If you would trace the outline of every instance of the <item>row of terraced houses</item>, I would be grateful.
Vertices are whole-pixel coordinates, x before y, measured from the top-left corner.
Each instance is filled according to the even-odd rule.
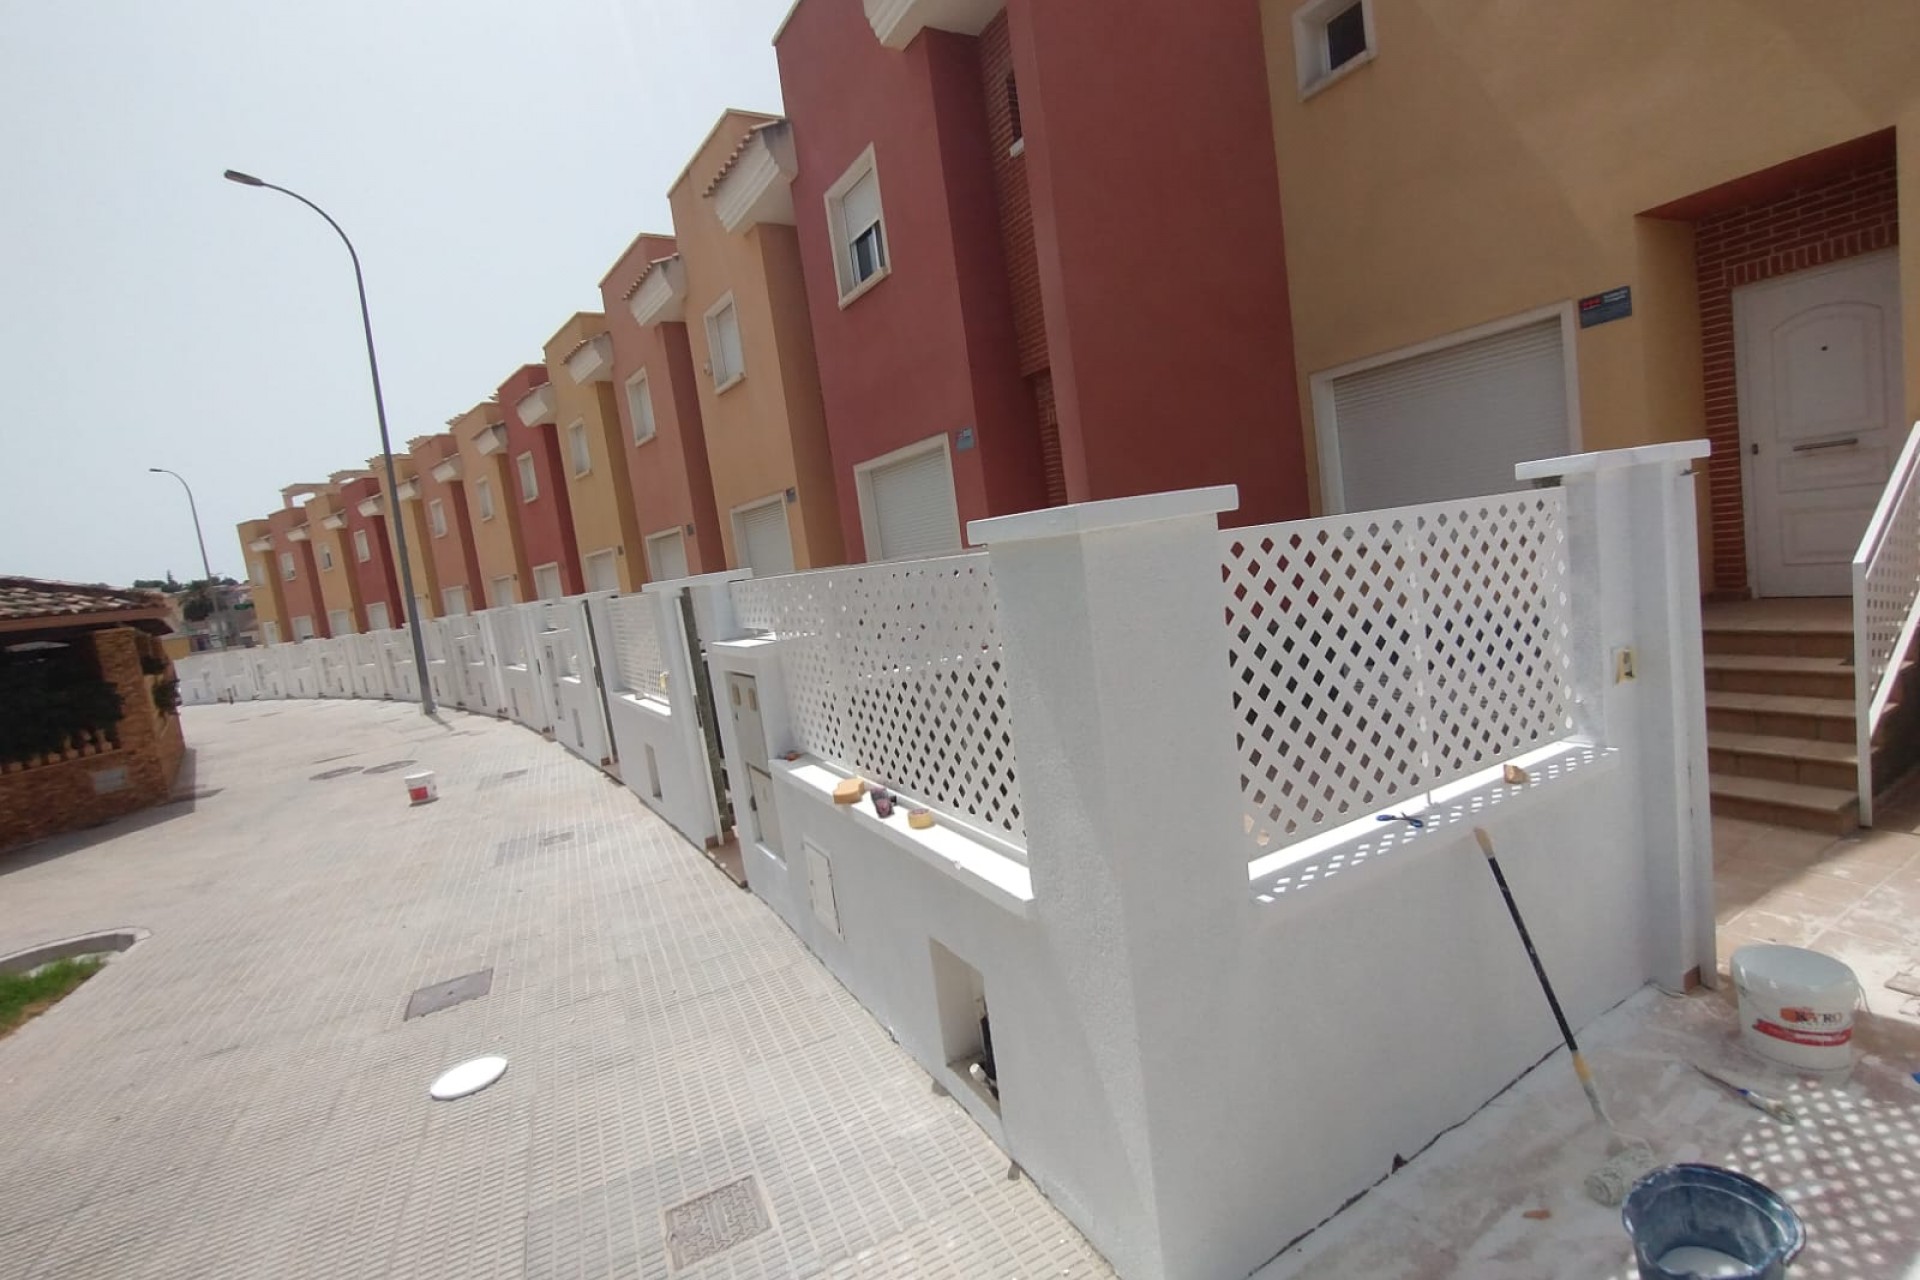
[[[1703,582],[1713,595],[1836,595],[1920,389],[1920,327],[1902,333],[1900,307],[1920,294],[1920,268],[1900,256],[1900,177],[1920,175],[1920,32],[1900,4],[1869,4],[1842,25],[1787,5],[1762,24],[1734,0],[1525,11],[1414,0],[1129,0],[800,0],[774,37],[787,116],[726,111],[669,189],[673,234],[640,234],[599,281],[602,310],[566,317],[533,361],[437,431],[409,440],[390,493],[379,461],[284,490],[282,509],[239,526],[264,632],[271,642],[400,624],[391,522],[404,521],[420,611],[433,617],[734,567],[763,574],[961,549],[968,520],[1056,504],[1217,483],[1238,485],[1240,524],[1449,498],[1508,488],[1519,460],[1706,436],[1714,454],[1697,476]]]

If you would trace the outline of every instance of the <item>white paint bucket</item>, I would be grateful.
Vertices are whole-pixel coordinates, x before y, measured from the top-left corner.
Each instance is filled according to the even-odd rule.
[[[1730,959],[1730,970],[1737,993],[1743,1042],[1758,1055],[1788,1066],[1809,1071],[1842,1069],[1851,1065],[1854,1011],[1862,992],[1854,972],[1843,962],[1813,951],[1784,945],[1758,944],[1738,948]]]
[[[405,782],[410,800],[414,804],[426,803],[437,798],[437,788],[434,774],[430,771],[405,776]]]

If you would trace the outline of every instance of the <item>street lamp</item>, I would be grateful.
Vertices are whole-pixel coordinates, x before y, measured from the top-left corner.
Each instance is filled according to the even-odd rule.
[[[181,483],[187,494],[203,566],[203,579],[212,598],[216,616],[216,636],[222,649],[230,643],[230,627],[218,585],[214,582],[197,513],[197,507],[190,485],[179,473],[161,467],[149,467],[149,472],[171,475]]]
[[[224,174],[225,179],[246,186],[268,189],[289,196],[322,217],[341,239],[351,257],[359,299],[389,495],[397,510],[390,513],[399,561],[403,589],[402,614],[410,632],[423,713],[431,715],[435,709],[419,614],[414,595],[404,521],[397,509],[399,496],[361,264],[353,244],[339,224],[322,208],[302,195],[248,174],[229,169]]]

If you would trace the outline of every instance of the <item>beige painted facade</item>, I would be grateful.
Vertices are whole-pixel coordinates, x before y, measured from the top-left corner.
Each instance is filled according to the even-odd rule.
[[[1899,187],[1920,191],[1920,17],[1910,0],[1862,0],[1843,9],[1784,0],[1612,0],[1608,3],[1514,5],[1475,0],[1369,0],[1375,57],[1302,98],[1294,55],[1296,0],[1262,0],[1303,415],[1314,422],[1313,375],[1506,318],[1631,285],[1633,316],[1574,333],[1579,447],[1589,450],[1707,435],[1693,222],[1647,212],[1882,130],[1896,129]],[[1907,416],[1920,406],[1920,254],[1901,254]],[[1900,239],[1920,244],[1920,201],[1901,201]],[[1324,509],[1315,433],[1307,433],[1315,510]],[[1702,519],[1703,557],[1710,557],[1710,520]]]
[[[275,555],[271,549],[255,549],[254,543],[271,538],[271,529],[266,519],[244,521],[235,527],[246,567],[257,632],[261,645],[288,637],[285,604]]]
[[[423,506],[419,500],[400,500],[388,487],[384,456],[376,456],[367,462],[379,481],[382,507],[390,515],[387,523],[395,564],[399,564],[399,551],[394,534],[401,524],[391,517],[396,511],[404,524],[408,563],[416,596],[416,608],[423,606],[426,617],[441,617],[439,578],[427,546]],[[393,457],[395,479],[403,488],[415,480],[416,464],[409,452],[396,452]],[[398,616],[390,621],[397,627],[403,624]]]
[[[508,472],[511,451],[502,446],[488,451],[487,442],[496,437],[504,439],[504,426],[499,405],[484,401],[452,421],[448,427],[456,443],[460,485],[464,492],[481,582],[472,594],[475,609],[495,606],[534,599],[533,581],[517,521],[519,506],[516,483]],[[480,481],[484,478],[492,494],[491,515],[485,510]],[[513,600],[502,599],[501,580],[512,580]],[[458,537],[457,527],[449,516],[448,537]]]
[[[563,466],[566,470],[569,500],[583,579],[591,585],[589,573],[594,557],[611,552],[620,591],[637,591],[646,579],[644,551],[623,444],[605,315],[598,313],[576,313],[547,341],[544,352]],[[569,368],[569,357],[594,357],[605,350],[605,358],[595,359],[588,380],[578,382]],[[574,452],[574,429],[577,424],[584,433],[587,469],[580,472]]]
[[[332,517],[344,522],[344,504],[336,482],[317,489],[305,505],[308,536],[314,550],[317,579],[330,634],[334,636],[361,632],[366,629],[364,609],[345,528],[329,528],[327,523]],[[343,612],[348,622],[345,628],[335,625],[335,618]]]
[[[739,565],[732,511],[792,490],[785,510],[796,570],[843,563],[844,555],[834,478],[795,227],[766,217],[733,233],[720,222],[710,190],[754,128],[779,117],[730,110],[724,114],[669,192],[677,246],[687,269],[686,323],[696,372],[715,499],[728,566]],[[744,373],[725,387],[715,386],[706,315],[730,293],[736,308]]]

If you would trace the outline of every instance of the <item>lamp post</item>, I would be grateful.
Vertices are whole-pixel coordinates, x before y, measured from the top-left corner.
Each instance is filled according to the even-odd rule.
[[[351,258],[357,288],[378,421],[388,492],[396,506],[400,502],[361,264],[351,240],[330,214],[302,195],[249,174],[229,169],[223,174],[226,179],[241,185],[276,191],[303,204],[324,219],[344,243]],[[404,519],[397,510],[391,513],[403,587],[402,616],[407,621],[416,664],[416,675],[423,713],[430,715],[435,711],[421,624],[414,594]]]
[[[150,472],[170,475],[181,483],[187,495],[203,566],[203,580],[212,599],[216,617],[215,634],[221,648],[228,647],[231,638],[229,622],[221,596],[219,586],[214,582],[197,513],[197,506],[190,486],[183,476],[169,469],[157,467],[149,467]]]

